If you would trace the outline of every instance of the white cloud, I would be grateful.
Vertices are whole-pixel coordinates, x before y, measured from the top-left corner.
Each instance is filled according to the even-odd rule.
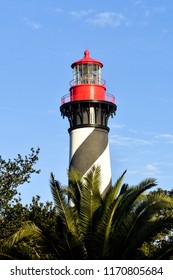
[[[71,10],[70,15],[77,19],[80,19],[87,16],[93,12],[93,10],[91,9],[87,10],[83,10],[77,11],[72,11]]]
[[[170,140],[171,139],[173,139],[173,134],[170,134],[166,133],[164,134],[160,134],[155,137],[157,138]]]
[[[152,16],[152,15],[157,13],[161,13],[165,12],[166,9],[165,6],[158,6],[156,7],[148,8],[146,7],[144,12],[144,16],[147,17]]]
[[[138,133],[138,131],[134,129],[129,128],[128,130],[130,133],[134,133],[134,134]]]
[[[143,172],[145,176],[156,177],[158,177],[160,175],[160,171],[157,166],[157,163],[148,163],[144,168]]]
[[[156,172],[157,171],[157,167],[153,164],[147,164],[146,167],[146,171],[152,172]]]
[[[86,22],[92,25],[104,27],[102,26],[110,26],[117,27],[123,25],[121,24],[128,25],[129,25],[129,22],[125,16],[120,13],[112,12],[108,12],[94,13],[94,10],[90,9],[89,10],[71,11],[70,14],[73,17],[78,20],[84,19],[85,21]]]
[[[131,128],[127,128],[126,125],[121,124],[119,125],[114,124],[110,126],[111,131],[110,140],[111,145],[112,144],[116,144],[120,146],[125,146],[129,147],[135,145],[135,146],[150,145],[158,145],[167,144],[172,145],[173,143],[173,134],[169,133],[159,133],[161,134],[154,132],[138,131],[135,129]],[[122,129],[122,133],[118,134],[117,131],[118,129]],[[148,153],[148,150],[144,151],[144,150],[140,152],[143,152]],[[129,133],[129,136],[125,136],[126,133]],[[116,129],[116,131],[114,135],[113,133]]]
[[[125,128],[125,125],[123,124],[112,124],[108,127],[110,127],[110,129],[120,129]]]
[[[112,144],[115,144],[121,146],[130,146],[137,145],[135,146],[144,145],[152,145],[154,142],[151,140],[147,140],[139,138],[123,136],[119,135],[115,135],[111,136],[109,141],[111,145]]]
[[[87,19],[87,22],[93,25],[98,26],[102,26],[100,27],[107,26],[112,26],[117,27],[123,24],[127,24],[128,23],[126,17],[123,15],[119,13],[111,12],[103,12],[101,13],[96,14],[91,18]]]
[[[170,134],[167,133],[163,134],[159,134],[155,136],[156,139],[160,139],[161,140],[166,144],[171,144],[172,146],[173,142],[173,134]]]
[[[164,13],[166,10],[166,6],[164,5],[151,5],[149,4],[145,1],[139,0],[135,0],[134,2],[134,6],[135,4],[137,8],[141,10],[143,15],[146,19],[156,14]]]
[[[41,28],[41,24],[35,22],[28,19],[29,18],[24,18],[24,20],[28,26],[29,26],[34,29],[40,29]]]

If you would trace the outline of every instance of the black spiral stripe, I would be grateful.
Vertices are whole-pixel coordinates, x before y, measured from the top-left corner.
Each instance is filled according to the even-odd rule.
[[[76,150],[70,161],[70,169],[73,168],[76,170],[78,170],[81,175],[82,178],[84,175],[104,152],[108,145],[108,131],[104,129],[96,128],[86,137],[86,138],[82,143]],[[105,192],[108,186],[109,187],[111,182],[111,178],[110,177],[110,182],[107,187],[106,185],[105,188]]]

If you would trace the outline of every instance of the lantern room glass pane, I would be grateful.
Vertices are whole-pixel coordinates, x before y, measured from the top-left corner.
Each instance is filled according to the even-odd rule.
[[[102,68],[98,65],[94,64],[79,64],[81,65],[76,65],[73,70],[74,80],[74,85],[87,84],[102,84],[101,69]]]

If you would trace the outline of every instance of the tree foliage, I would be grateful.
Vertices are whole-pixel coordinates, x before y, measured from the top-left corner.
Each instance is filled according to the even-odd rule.
[[[9,159],[7,161],[0,156],[0,217],[3,217],[8,211],[8,209],[9,203],[13,203],[15,202],[17,198],[15,197],[18,193],[17,187],[20,185],[24,184],[25,182],[29,183],[31,175],[34,173],[38,174],[41,171],[35,169],[34,166],[38,160],[39,148],[35,150],[34,148],[31,148],[31,153],[23,158],[20,154],[15,158],[13,160]]]
[[[70,184],[67,188],[63,188],[59,182],[55,180],[55,176],[51,173],[50,186],[52,192],[55,208],[51,208],[52,214],[52,219],[50,223],[49,218],[49,214],[50,210],[46,211],[45,222],[42,215],[42,209],[40,213],[40,219],[37,219],[38,214],[24,222],[14,234],[5,239],[3,243],[4,247],[8,253],[17,246],[23,253],[23,258],[40,259],[169,259],[173,254],[172,230],[173,228],[173,204],[172,195],[158,190],[153,192],[149,190],[157,185],[156,180],[151,178],[143,181],[139,184],[135,186],[129,186],[123,182],[126,171],[122,175],[103,197],[100,193],[99,189],[100,181],[100,167],[93,167],[84,179],[80,179],[77,173],[73,171],[69,175]],[[163,242],[158,243],[161,237]],[[25,248],[30,248],[30,250],[25,250]],[[34,252],[31,251],[34,247]]]
[[[39,174],[41,170],[38,170],[34,167],[38,160],[39,148],[37,149],[31,148],[31,152],[28,156],[22,157],[19,153],[16,158],[12,160],[10,159],[6,160],[0,157],[0,241],[2,245],[4,239],[12,234],[20,228],[22,222],[30,220],[46,224],[48,220],[51,221],[50,217],[52,214],[53,208],[52,203],[47,203],[44,205],[39,202],[40,197],[33,198],[31,203],[28,205],[23,205],[21,201],[21,196],[18,190],[18,186],[25,183],[29,183],[32,174]],[[23,246],[21,251],[19,245],[15,245],[11,251],[9,256],[9,250],[5,251],[2,258],[13,258],[13,255],[18,258],[22,258],[23,254],[22,251],[24,248]],[[17,254],[13,254],[12,251],[17,252]]]

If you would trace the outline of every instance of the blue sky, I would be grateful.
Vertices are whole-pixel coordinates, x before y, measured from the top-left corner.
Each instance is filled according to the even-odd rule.
[[[19,187],[24,202],[30,202],[32,196],[39,194],[42,201],[51,200],[49,185],[49,177],[51,170],[55,174],[57,179],[63,184],[67,184],[67,172],[69,157],[69,148],[68,121],[61,118],[59,109],[61,97],[69,92],[69,82],[72,78],[71,63],[82,58],[84,50],[89,49],[91,57],[104,63],[103,76],[107,83],[107,92],[115,95],[118,108],[116,116],[109,121],[110,131],[109,136],[113,182],[127,169],[125,181],[131,185],[136,184],[145,178],[152,177],[157,179],[159,187],[167,189],[173,188],[173,109],[173,4],[171,0],[119,0],[115,1],[47,0],[0,0],[0,7],[0,125],[1,129],[0,154],[6,159],[15,157],[19,153],[25,155],[29,153],[31,147],[40,147],[40,154],[37,166],[42,171],[40,175],[33,175],[30,184]]]

